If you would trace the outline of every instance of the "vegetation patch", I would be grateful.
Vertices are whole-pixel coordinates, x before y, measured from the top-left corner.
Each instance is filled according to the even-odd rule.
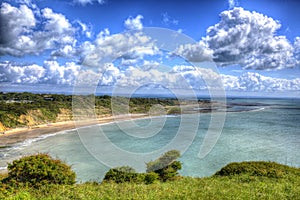
[[[183,112],[181,112],[181,108],[179,107],[171,107],[167,112],[168,115],[179,115]]]
[[[116,183],[125,183],[125,182],[150,184],[158,181],[162,181],[164,182],[170,180],[174,180],[175,177],[178,176],[178,172],[181,168],[181,163],[175,160],[180,157],[180,152],[176,150],[172,150],[167,152],[157,159],[148,163],[146,163],[147,169],[146,173],[137,173],[132,167],[126,166],[119,167],[110,169],[106,174],[103,181],[112,181]]]
[[[257,161],[255,162],[242,162],[238,163],[238,162],[231,163],[222,168],[222,169],[214,174],[217,176],[229,176],[245,174],[253,176],[262,176],[272,178],[280,178],[291,175],[299,176],[300,178],[300,169],[291,167],[273,162]]]
[[[147,169],[146,172],[153,172],[157,174],[162,181],[172,180],[174,177],[178,175],[178,170],[181,170],[182,167],[181,162],[176,160],[177,159],[180,157],[180,152],[176,150],[172,150],[167,152],[157,159],[146,164]]]
[[[37,154],[35,155],[27,156],[8,164],[8,175],[2,182],[9,185],[26,185],[36,187],[43,185],[50,184],[60,184],[71,185],[75,183],[75,179],[76,177],[75,173],[71,169],[71,167],[64,163],[60,160],[51,158],[48,154]]]
[[[95,109],[92,114],[96,113],[98,116],[114,114],[122,114],[135,113],[148,113],[151,108],[155,105],[159,105],[163,107],[170,106],[179,106],[179,101],[175,99],[169,98],[162,99],[158,98],[137,98],[113,97],[106,95],[102,96],[86,95],[77,95],[46,94],[35,94],[26,92],[22,93],[6,93],[0,92],[0,132],[4,132],[12,128],[21,127],[29,127],[46,123],[72,119],[72,101],[82,106],[86,105],[95,104]],[[80,111],[75,111],[79,115],[86,116],[87,113],[80,113]],[[114,110],[111,110],[113,106]]]
[[[36,200],[42,199],[55,200],[71,200],[75,199],[79,200],[92,199],[171,199],[246,199],[287,199],[300,200],[300,181],[299,168],[294,168],[275,163],[265,162],[244,162],[230,164],[221,169],[216,175],[204,178],[178,177],[173,181],[152,181],[160,179],[157,173],[153,172],[143,173],[136,173],[134,169],[128,166],[116,168],[109,171],[116,173],[110,177],[120,177],[114,180],[104,181],[102,183],[90,182],[72,185],[64,183],[60,184],[47,181],[43,184],[39,184],[39,187],[29,184],[23,184],[7,185],[4,183],[10,175],[4,175],[0,176],[0,199],[7,200],[17,199]],[[250,170],[261,171],[265,171],[267,168],[272,171],[284,171],[288,175],[278,178],[273,176],[257,175],[254,176],[248,175],[254,173]],[[155,163],[162,158],[176,157],[176,153],[168,153],[167,153],[151,163]],[[143,177],[142,181],[136,179],[137,175]],[[245,176],[252,180],[245,183]],[[60,168],[55,168],[56,172],[60,174]],[[35,163],[39,163],[36,158],[40,156],[35,155]],[[43,161],[49,161],[49,157],[45,155],[48,158]],[[256,175],[262,172],[255,172]],[[15,166],[25,166],[23,164]],[[222,172],[226,169],[226,173]],[[146,180],[151,184],[148,184]]]

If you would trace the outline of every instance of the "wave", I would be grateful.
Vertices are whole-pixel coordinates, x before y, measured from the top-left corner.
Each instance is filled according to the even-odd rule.
[[[126,122],[124,123],[131,121],[150,120],[152,119],[167,118],[172,118],[180,116],[178,115],[158,115],[156,116],[146,116],[142,118],[123,119],[117,120],[119,119],[117,119],[113,121],[99,124],[84,126],[85,127],[80,127],[77,129],[86,128],[87,128],[95,126],[103,126],[110,125],[116,123],[121,123]]]
[[[37,142],[43,140],[47,138],[57,136],[55,135],[60,135],[67,134],[72,131],[77,130],[75,129],[71,129],[69,130],[61,131],[54,133],[47,134],[41,135],[35,138],[33,138],[27,139],[20,143],[18,143],[8,149],[17,150],[18,150],[28,146],[35,142]]]
[[[268,107],[258,107],[248,106],[250,107],[246,106],[238,106],[240,107],[235,107],[227,108],[226,112],[234,112],[238,113],[245,112],[258,112],[266,109]]]
[[[265,107],[261,107],[263,108],[257,108],[245,110],[239,111],[237,112],[257,112],[261,111],[265,109]]]
[[[140,118],[124,120],[124,119],[117,121],[119,120],[104,123],[89,125],[61,131],[53,133],[48,134],[44,134],[37,137],[24,140],[23,142],[17,143],[11,146],[4,148],[0,151],[1,154],[2,152],[1,158],[8,156],[8,152],[15,150],[20,150],[26,147],[31,145],[33,143],[44,140],[50,137],[53,137],[59,135],[68,134],[73,131],[75,131],[79,129],[90,128],[90,127],[101,126],[110,125],[116,122],[123,122],[134,120],[139,120],[148,119],[152,117],[146,117],[144,118]],[[165,116],[156,116],[154,117],[151,118],[158,118],[163,117]],[[172,117],[168,115],[167,115],[164,117]]]
[[[0,171],[6,171],[7,170],[7,166],[3,167],[0,167]]]
[[[254,112],[261,111],[267,108],[263,107],[261,108],[259,108],[248,111],[250,112]]]
[[[0,154],[0,156],[1,160],[0,164],[2,163],[3,164],[2,160],[3,161],[5,161],[4,163],[7,163],[12,161],[10,158],[16,159],[24,155],[22,151],[25,148],[36,142],[52,137],[59,135],[67,134],[76,129],[71,129],[69,130],[61,131],[54,133],[47,134],[41,135],[35,138],[27,139],[22,142],[14,144],[15,145],[5,148],[1,149]],[[3,167],[0,166],[0,171],[3,170],[5,170],[7,166]]]

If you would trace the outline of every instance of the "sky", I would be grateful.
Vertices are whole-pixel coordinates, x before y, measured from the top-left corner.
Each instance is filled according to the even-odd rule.
[[[33,87],[46,93],[50,88],[53,93],[57,87],[60,92],[65,88],[69,90],[77,85],[83,86],[94,85],[113,88],[117,86],[142,88],[152,93],[159,89],[190,88],[199,91],[206,91],[212,89],[225,89],[226,94],[244,96],[250,95],[280,97],[300,97],[300,22],[299,1],[293,0],[207,0],[200,1],[192,0],[177,1],[165,0],[131,0],[127,1],[113,0],[2,0],[0,6],[0,91],[34,91]],[[175,34],[179,34],[174,45],[167,42]],[[165,42],[168,46],[167,50],[161,46]],[[171,35],[165,37],[164,33]]]

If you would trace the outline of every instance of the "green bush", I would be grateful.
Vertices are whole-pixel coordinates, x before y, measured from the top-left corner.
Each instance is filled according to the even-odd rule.
[[[171,150],[162,155],[161,157],[154,161],[146,163],[147,167],[147,173],[137,173],[132,167],[126,166],[119,167],[110,169],[106,174],[103,181],[112,181],[116,183],[122,183],[126,182],[139,183],[151,184],[157,180],[165,181],[173,179],[174,177],[178,175],[178,170],[180,170],[182,166],[181,167],[181,162],[175,160],[180,157],[180,152],[176,150]]]
[[[255,161],[257,162],[244,162],[236,163],[238,162],[231,163],[222,168],[221,170],[215,173],[215,175],[220,176],[227,176],[243,174],[248,174],[252,176],[262,176],[272,178],[282,178],[282,177],[290,174],[291,175],[300,175],[300,169],[295,168],[280,164],[273,162]]]
[[[159,178],[158,174],[153,172],[147,173],[137,173],[132,167],[126,166],[121,166],[123,167],[118,167],[110,169],[106,174],[104,178],[104,181],[112,181],[116,183],[126,183],[124,182],[139,183],[151,184],[153,183],[157,180],[159,180]]]
[[[160,169],[153,171],[156,173],[157,173],[160,179],[160,180],[164,181],[173,180],[178,174],[178,169],[179,171],[182,167],[181,162],[179,161],[174,161],[168,165],[167,166]]]
[[[176,161],[176,159],[180,157],[180,152],[176,150],[171,150],[162,155],[161,157],[156,160],[146,163],[147,170],[145,171],[149,172],[153,172],[157,173],[160,179],[160,180],[165,181],[170,180],[174,177],[178,175],[178,169],[179,171],[182,167],[181,163],[180,161]]]
[[[48,154],[38,154],[24,157],[18,160],[13,161],[12,163],[8,164],[8,177],[3,181],[6,183],[15,185],[19,185],[23,184],[37,187],[46,184],[63,184],[70,185],[75,183],[76,174],[72,171],[70,166],[67,165],[60,160],[55,159],[51,158]]]
[[[159,178],[159,177],[157,173],[153,172],[148,172],[150,173],[145,173],[144,176],[144,183],[147,184],[151,184],[160,179]]]
[[[117,183],[131,182],[134,183],[140,183],[144,182],[144,174],[135,172],[136,171],[132,168],[127,166],[122,166],[124,167],[119,167],[110,169],[106,174],[104,178],[104,181],[113,181]]]

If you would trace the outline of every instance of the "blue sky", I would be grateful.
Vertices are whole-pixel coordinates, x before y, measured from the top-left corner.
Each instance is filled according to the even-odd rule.
[[[121,1],[106,0],[106,3],[100,4],[95,1],[86,4],[74,3],[64,0],[54,0],[50,1],[45,1],[35,2],[40,8],[49,7],[59,13],[63,13],[68,19],[73,20],[79,19],[93,24],[95,32],[98,32],[105,28],[110,28],[112,33],[118,33],[124,31],[123,22],[130,16],[143,15],[143,23],[145,27],[149,26],[183,29],[187,34],[195,39],[200,39],[200,37],[205,36],[206,30],[209,26],[213,25],[219,22],[219,14],[223,11],[229,9],[229,5],[228,1],[220,0],[188,1],[156,0],[139,1],[141,0]],[[239,0],[236,5],[248,10],[259,12],[281,22],[282,27],[277,33],[284,34],[291,40],[298,36],[300,31],[300,24],[295,20],[300,18],[300,14],[299,10],[300,2],[295,0]],[[179,24],[169,23],[164,23],[163,18],[164,14],[170,17],[170,20],[176,20]]]
[[[293,0],[213,0],[193,1],[149,0],[145,1],[133,0],[129,1],[103,0],[44,0],[40,1],[30,0],[5,0],[1,2],[0,61],[0,90],[5,91],[9,84],[21,84],[23,89],[26,84],[39,86],[45,84],[72,86],[80,74],[84,73],[90,81],[94,78],[106,86],[113,86],[117,84],[133,86],[146,84],[150,80],[171,88],[179,86],[171,82],[178,79],[169,76],[158,70],[158,65],[169,65],[173,68],[169,73],[182,76],[191,87],[200,90],[205,90],[205,84],[203,80],[207,82],[221,80],[227,92],[244,94],[251,93],[284,97],[285,95],[298,97],[300,89],[300,22],[299,1]],[[141,33],[145,27],[157,27],[166,28],[191,37],[196,42],[182,46],[170,53],[162,52],[151,39]],[[205,68],[197,72],[191,67],[189,62],[208,62],[214,62],[219,71],[219,75]],[[102,59],[119,56],[118,62],[112,63],[105,63]],[[180,56],[184,59],[170,59],[170,54]],[[134,31],[128,34],[123,32],[129,30]]]

